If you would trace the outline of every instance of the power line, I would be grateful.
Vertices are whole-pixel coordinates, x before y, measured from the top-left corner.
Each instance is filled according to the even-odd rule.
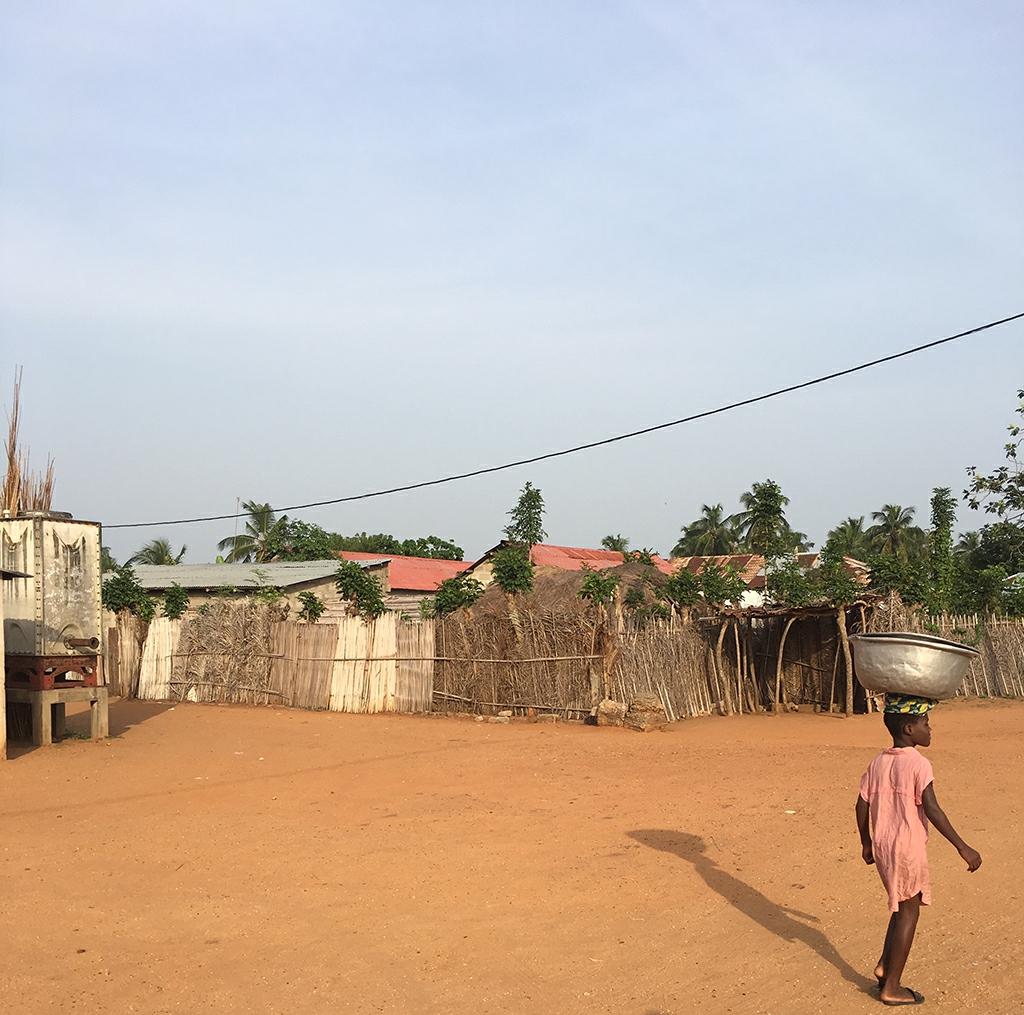
[[[678,419],[564,449],[514,461],[430,480],[386,489],[278,508],[275,511],[286,512],[364,500],[441,485],[516,468],[608,445],[710,417],[843,377],[928,350],[1024,318],[1023,312],[949,336],[932,341],[848,368]],[[108,524],[105,529],[121,529],[178,525],[245,518],[245,513],[231,513],[161,521]]]

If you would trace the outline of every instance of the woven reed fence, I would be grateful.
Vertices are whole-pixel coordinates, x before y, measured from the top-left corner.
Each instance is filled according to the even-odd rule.
[[[222,602],[180,620],[158,618],[151,622],[144,638],[135,674],[125,673],[123,683],[142,699],[290,706],[316,710],[359,712],[426,711],[431,707],[434,647],[432,623],[409,622],[389,613],[371,623],[354,616],[315,625],[287,620],[280,608],[256,602]]]
[[[435,622],[410,622],[390,613],[369,624],[356,616],[314,626],[287,620],[266,605],[222,603],[180,622],[159,617],[146,628],[133,618],[117,617],[108,629],[106,674],[114,692],[152,699],[287,705],[300,708],[358,712],[476,711],[550,712],[583,719],[604,696],[628,702],[640,696],[657,696],[670,718],[766,711],[801,705],[847,711],[845,661],[834,610],[771,615],[684,615],[634,626],[603,609],[513,610],[510,615],[464,611]],[[981,653],[960,691],[965,696],[1024,698],[1024,620],[986,617],[929,617],[894,598],[846,611],[847,631],[918,630],[976,645]],[[855,681],[849,709],[861,710],[874,704]]]
[[[971,645],[979,650],[979,658],[973,662],[959,694],[963,696],[1015,698],[1024,698],[1024,618],[1011,618],[980,615],[957,615],[931,616],[920,610],[906,606],[894,595],[876,605],[872,615],[868,630],[881,632],[899,630],[930,634]]]

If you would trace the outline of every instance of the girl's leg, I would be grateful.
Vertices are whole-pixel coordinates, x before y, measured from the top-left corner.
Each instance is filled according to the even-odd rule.
[[[885,1001],[911,1001],[913,997],[911,991],[901,985],[901,979],[913,942],[920,912],[921,894],[900,903],[891,938],[887,940],[889,947],[886,959],[885,980],[880,991],[880,998]]]
[[[875,972],[875,976],[879,981],[880,987],[886,976],[889,965],[889,958],[898,917],[898,913],[892,913],[887,929],[882,954],[876,967]]]

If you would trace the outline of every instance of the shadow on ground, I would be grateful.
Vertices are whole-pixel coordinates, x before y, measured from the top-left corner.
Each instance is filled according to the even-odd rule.
[[[843,978],[865,993],[871,992],[875,982],[856,971],[839,953],[826,935],[816,925],[819,921],[815,916],[779,905],[754,888],[725,871],[707,855],[704,840],[699,836],[684,832],[658,829],[642,829],[628,833],[632,839],[647,847],[669,853],[691,864],[710,889],[750,919],[783,940],[802,943],[834,967]]]
[[[119,737],[145,722],[161,715],[174,707],[174,703],[166,703],[125,699],[111,699],[109,706],[109,733],[112,738]],[[10,704],[8,710],[8,759],[16,759],[43,748],[36,748],[29,742],[27,705],[20,719],[13,716]],[[90,721],[87,703],[75,703],[68,706],[66,720],[67,740],[88,740]]]

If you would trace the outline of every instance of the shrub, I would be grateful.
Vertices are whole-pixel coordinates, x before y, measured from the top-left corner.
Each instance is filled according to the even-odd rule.
[[[189,605],[189,597],[187,593],[176,581],[169,588],[165,590],[163,606],[164,615],[171,619],[179,619],[186,611]]]
[[[603,570],[592,570],[584,567],[584,577],[578,594],[581,599],[587,600],[595,604],[602,604],[610,602],[613,598],[620,581],[620,576],[611,569]]]
[[[441,582],[432,603],[432,615],[444,616],[461,608],[469,607],[479,599],[484,590],[484,586],[477,580],[465,575],[460,575]]]
[[[493,575],[496,583],[508,594],[525,593],[533,588],[534,568],[528,556],[528,551],[518,546],[508,546],[495,552],[492,558]]]
[[[299,593],[297,597],[302,605],[298,615],[299,620],[312,624],[318,623],[326,608],[325,603],[313,592],[308,590]]]
[[[365,619],[372,620],[382,615],[387,609],[382,586],[376,578],[353,561],[344,561],[340,564],[335,581],[336,587],[340,596],[351,604],[355,611]]]

